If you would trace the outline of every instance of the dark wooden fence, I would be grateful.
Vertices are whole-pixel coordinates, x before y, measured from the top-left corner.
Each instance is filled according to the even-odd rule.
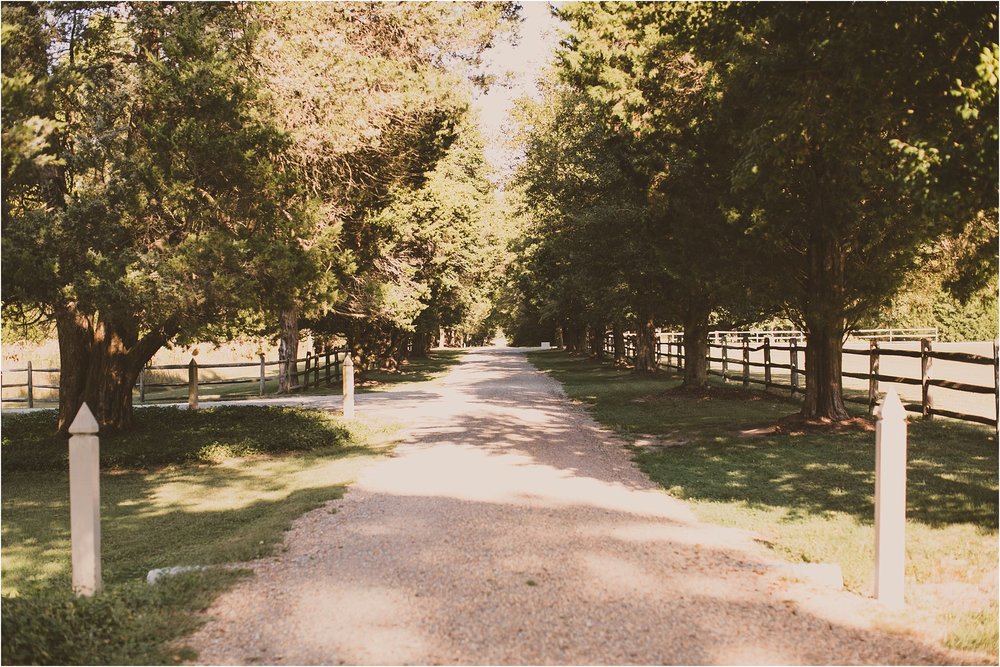
[[[843,348],[843,354],[867,357],[869,361],[867,373],[843,371],[843,376],[868,381],[867,396],[844,396],[847,401],[864,404],[873,411],[879,399],[879,382],[886,382],[921,387],[921,401],[903,404],[908,411],[919,413],[925,417],[941,416],[990,425],[997,427],[1000,413],[1000,383],[997,340],[993,342],[992,356],[961,352],[933,350],[933,340],[921,339],[920,350],[910,350],[882,348],[878,340],[870,339],[868,349]],[[707,357],[709,374],[722,377],[724,381],[741,382],[743,386],[760,385],[766,389],[787,389],[793,394],[804,392],[805,346],[790,336],[784,345],[774,345],[767,336],[760,345],[752,345],[748,336],[740,342],[709,344]],[[991,394],[994,398],[994,417],[990,417],[934,407],[932,387],[973,394]],[[993,384],[987,386],[933,377],[931,372],[934,359],[966,365],[992,367]],[[683,342],[675,335],[666,340],[659,340],[656,346],[657,364],[683,371],[685,361]],[[888,375],[880,372],[880,361],[887,356],[920,359],[920,377]],[[636,356],[634,335],[625,335],[625,356],[633,360]],[[772,351],[788,352],[789,364],[772,362]],[[609,334],[605,339],[605,352],[613,355],[613,339]],[[783,382],[775,376],[774,370],[787,371],[788,382]],[[751,353],[763,352],[763,361],[751,361]]]
[[[195,389],[202,386],[258,384],[257,396],[266,396],[268,380],[277,380],[282,366],[286,367],[292,379],[293,392],[324,386],[328,387],[341,380],[342,364],[348,350],[344,348],[308,352],[300,359],[267,361],[264,355],[259,355],[259,361],[203,364],[199,366],[194,358],[189,364],[149,365],[142,370],[135,389],[135,397],[140,404],[165,401],[178,402],[185,400],[183,394],[169,395],[169,389],[190,388],[193,381]],[[25,367],[4,370],[3,377],[23,375],[23,382],[2,383],[2,389],[24,389],[26,393],[22,396],[0,398],[3,404],[23,403],[30,408],[35,407],[37,389],[59,390],[58,383],[39,384],[36,380],[36,374],[44,374],[46,378],[58,377],[59,368],[34,368],[29,360]],[[200,379],[197,371],[216,369],[237,369],[254,368],[258,371],[251,375],[212,379]],[[155,379],[161,372],[165,372],[169,375],[177,371],[187,371],[187,379]],[[147,397],[147,392],[163,393],[167,389],[168,396]],[[221,396],[214,400],[226,400],[226,396]],[[269,368],[279,370],[269,372]],[[301,370],[299,364],[305,364]]]

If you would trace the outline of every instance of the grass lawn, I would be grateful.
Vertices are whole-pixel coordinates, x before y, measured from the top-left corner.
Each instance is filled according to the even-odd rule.
[[[169,577],[150,587],[144,583],[149,569],[178,565],[203,565],[246,561],[272,552],[281,544],[283,532],[297,516],[339,496],[361,468],[385,451],[391,429],[374,429],[344,422],[326,413],[291,408],[240,406],[187,411],[170,408],[137,409],[135,433],[101,439],[102,562],[105,591],[91,599],[77,599],[69,593],[71,575],[66,441],[54,435],[55,412],[4,416],[2,438],[2,619],[4,664],[160,664],[194,657],[171,641],[192,631],[200,622],[198,613],[245,572],[221,570]]]
[[[635,447],[635,459],[643,470],[672,494],[688,500],[702,520],[755,530],[776,552],[792,561],[839,562],[848,588],[864,595],[872,591],[874,559],[874,433],[855,431],[746,437],[740,432],[774,423],[778,418],[797,412],[800,405],[786,396],[719,386],[699,396],[669,391],[681,382],[671,371],[650,379],[634,377],[631,372],[549,351],[529,353],[530,361],[563,384],[569,396],[585,404],[596,419],[626,436],[652,436],[666,447]],[[948,647],[997,654],[998,452],[994,429],[944,420],[930,422],[910,420],[908,441],[907,614],[887,621],[887,627],[901,629],[917,624]]]

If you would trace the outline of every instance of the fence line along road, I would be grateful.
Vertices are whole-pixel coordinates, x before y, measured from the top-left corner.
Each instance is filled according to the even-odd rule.
[[[1000,408],[1000,379],[998,361],[998,343],[939,343],[926,338],[919,341],[899,340],[900,332],[913,330],[894,330],[893,341],[868,338],[866,346],[858,341],[844,346],[843,375],[846,401],[865,404],[873,411],[879,399],[882,383],[896,386],[908,411],[919,413],[926,418],[941,416],[998,427]],[[787,389],[794,395],[804,391],[805,344],[789,332],[768,332],[782,335],[786,344],[774,344],[769,336],[764,336],[759,345],[752,345],[752,332],[723,332],[742,335],[710,338],[707,357],[709,374],[721,377],[726,381],[742,382],[743,386],[759,385],[766,389]],[[682,337],[678,334],[661,334],[656,346],[657,364],[683,371],[685,359]],[[636,355],[634,334],[625,334],[625,355],[634,360]],[[605,352],[613,355],[613,337],[608,333],[605,338]],[[984,348],[981,353],[946,348],[969,348],[974,346]]]
[[[805,333],[796,329],[776,330],[719,330],[710,332],[709,337],[710,343],[717,345],[748,340],[752,343],[762,343],[766,337],[773,343],[787,343],[792,340],[802,343],[807,339]],[[876,340],[892,342],[901,341],[918,341],[925,338],[934,341],[939,340],[939,331],[937,327],[927,327],[925,328],[902,328],[860,329],[852,332],[849,338],[860,340]],[[662,342],[679,342],[683,340],[683,332],[664,332],[660,334]]]
[[[330,387],[342,380],[342,364],[348,352],[346,348],[309,351],[300,359],[267,361],[262,353],[257,361],[207,364],[199,365],[194,359],[188,364],[148,365],[141,370],[134,393],[140,404],[151,402],[175,402],[184,399],[193,387],[196,396],[198,387],[219,385],[234,386],[257,383],[258,387],[257,395],[264,396],[268,391],[268,382],[276,382],[284,367],[292,379],[293,392],[324,386]],[[39,374],[58,378],[59,368],[35,368],[29,360],[25,367],[3,370],[3,377],[23,375],[24,382],[0,383],[2,390],[21,389],[24,395],[14,396],[0,395],[2,404],[23,403],[29,408],[35,407],[35,401],[56,401],[57,397],[39,398],[36,390],[43,389],[58,392],[60,385],[49,380],[47,384],[37,384],[35,376]],[[233,377],[217,377],[210,379],[199,379],[199,373],[190,373],[192,363],[197,370],[241,369],[252,368],[259,370],[251,376],[238,374]],[[201,400],[225,400],[250,393],[244,392],[226,396],[206,397]],[[278,367],[278,372],[268,376],[268,368]],[[187,388],[188,391],[171,394],[169,390]],[[147,399],[147,392],[165,394]],[[301,371],[299,364],[305,364]],[[277,393],[276,387],[271,393]]]

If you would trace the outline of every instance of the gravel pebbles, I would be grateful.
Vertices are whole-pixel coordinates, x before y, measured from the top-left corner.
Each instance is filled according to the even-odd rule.
[[[912,638],[876,631],[869,626],[879,613],[872,600],[788,580],[746,532],[699,523],[685,504],[663,493],[636,468],[622,444],[566,399],[557,383],[532,368],[518,349],[493,348],[470,351],[445,379],[357,397],[357,412],[406,424],[405,439],[393,456],[366,469],[345,497],[300,518],[286,537],[286,552],[250,564],[257,575],[220,597],[208,612],[211,620],[188,640],[202,664],[957,664],[971,662],[968,655],[943,651]]]

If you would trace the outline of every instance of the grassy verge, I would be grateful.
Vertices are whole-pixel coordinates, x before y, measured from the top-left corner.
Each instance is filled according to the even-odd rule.
[[[381,452],[389,431],[350,426],[325,413],[288,408],[241,406],[190,411],[156,407],[136,411],[137,431],[127,436],[101,438],[102,561],[105,591],[88,601],[70,595],[69,520],[66,441],[54,435],[54,412],[4,416],[2,450],[3,664],[159,664],[191,658],[191,652],[170,650],[171,641],[188,633],[200,623],[198,613],[241,575],[235,571],[208,571],[173,577],[148,587],[143,580],[150,569],[178,565],[205,565],[245,561],[273,552],[282,542],[282,533],[297,516],[339,496],[360,469]]]
[[[444,375],[450,368],[458,363],[467,350],[461,349],[441,349],[432,351],[426,358],[415,358],[406,362],[398,369],[394,371],[368,371],[363,374],[358,385],[359,391],[380,391],[393,385],[408,382],[418,382],[432,380]]]
[[[571,358],[558,352],[529,353],[531,362],[563,383],[569,396],[585,404],[597,420],[627,436],[645,436],[662,446],[635,447],[635,458],[642,469],[672,494],[688,500],[701,519],[755,530],[774,550],[790,560],[840,563],[848,589],[867,595],[872,587],[874,532],[874,434],[854,431],[833,433],[775,434],[748,437],[740,432],[763,426],[798,410],[799,404],[783,396],[718,386],[700,396],[671,392],[681,381],[671,373],[647,380],[609,366]],[[895,627],[917,624],[949,647],[997,654],[998,456],[993,430],[940,419],[934,422],[910,421],[908,445],[907,616],[893,621]]]

